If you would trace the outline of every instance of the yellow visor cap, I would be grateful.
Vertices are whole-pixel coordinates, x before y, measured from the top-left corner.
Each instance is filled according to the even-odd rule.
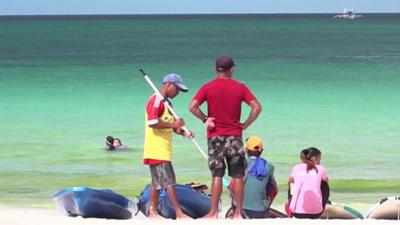
[[[253,136],[246,139],[246,147],[248,150],[255,151],[262,151],[263,147],[263,142],[261,138],[256,136]]]

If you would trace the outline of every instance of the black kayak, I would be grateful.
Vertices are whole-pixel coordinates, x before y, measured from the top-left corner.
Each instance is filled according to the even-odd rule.
[[[80,216],[84,218],[95,218],[118,219],[130,219],[133,213],[137,212],[137,205],[132,201],[125,197],[110,190],[106,189],[99,190],[86,187],[73,187],[60,190],[53,196],[53,200],[59,210],[63,211],[66,215],[74,217],[76,216]]]
[[[207,195],[201,192],[194,189],[189,185],[184,185],[176,184],[175,187],[180,207],[185,214],[195,219],[200,218],[206,215],[209,211],[211,207],[211,198]],[[158,213],[162,216],[166,218],[176,219],[175,211],[172,206],[168,199],[167,191],[164,189],[160,191],[158,205]],[[147,185],[144,190],[139,197],[138,209],[145,215],[148,216],[149,205],[150,201],[150,189],[151,185]]]

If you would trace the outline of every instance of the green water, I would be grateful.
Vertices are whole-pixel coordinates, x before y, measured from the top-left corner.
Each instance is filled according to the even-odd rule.
[[[232,55],[236,61],[235,78],[244,81],[253,91],[263,106],[263,111],[255,124],[245,131],[244,136],[258,135],[266,140],[266,158],[274,164],[280,188],[276,203],[283,203],[286,195],[286,182],[292,166],[299,161],[299,150],[312,145],[323,151],[322,163],[328,171],[332,188],[332,200],[339,202],[372,204],[385,196],[400,194],[400,118],[400,38],[400,15],[370,15],[362,20],[332,20],[329,15],[236,15],[82,17],[18,18],[0,18],[0,204],[27,207],[53,207],[50,196],[63,187],[84,186],[112,189],[132,198],[140,193],[150,180],[148,168],[141,164],[144,126],[144,105],[151,92],[137,70],[142,67],[157,84],[166,73],[173,72],[181,74],[190,90],[189,94],[181,94],[173,101],[177,113],[185,118],[187,127],[194,131],[201,146],[207,149],[203,124],[188,113],[187,106],[200,85],[214,77],[213,60],[222,53]],[[174,138],[174,165],[179,184],[194,181],[210,184],[210,177],[206,163],[191,142],[179,137]],[[103,151],[104,138],[109,135],[120,137],[133,151],[121,153],[107,153]],[[244,107],[243,117],[247,116],[248,108]]]

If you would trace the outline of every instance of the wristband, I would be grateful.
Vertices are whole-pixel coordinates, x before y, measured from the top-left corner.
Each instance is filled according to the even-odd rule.
[[[209,116],[205,116],[205,118],[201,121],[204,123],[207,121],[208,117]]]

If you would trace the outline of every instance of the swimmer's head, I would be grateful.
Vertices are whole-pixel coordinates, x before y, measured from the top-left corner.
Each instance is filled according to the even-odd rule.
[[[113,144],[114,142],[114,138],[111,136],[107,136],[105,140],[106,140],[106,145],[109,149],[113,149],[114,148]]]
[[[121,140],[118,138],[114,138],[114,142],[113,143],[114,147],[117,147],[122,145]]]

